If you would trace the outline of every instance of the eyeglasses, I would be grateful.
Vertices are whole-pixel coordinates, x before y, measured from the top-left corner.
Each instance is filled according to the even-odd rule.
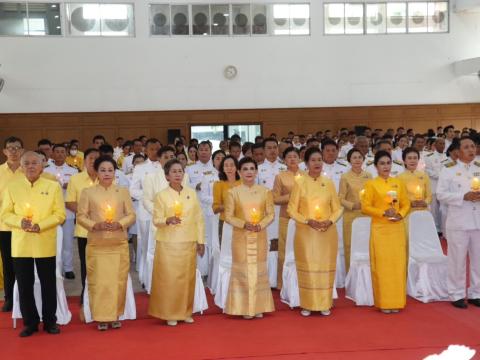
[[[10,152],[16,152],[22,149],[24,149],[20,146],[7,146],[6,149]]]

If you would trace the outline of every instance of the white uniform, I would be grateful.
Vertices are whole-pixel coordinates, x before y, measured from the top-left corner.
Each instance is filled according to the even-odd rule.
[[[308,169],[305,162],[303,160],[299,165],[299,170],[303,171],[307,171]]]
[[[73,247],[74,237],[75,219],[75,215],[73,212],[66,208],[66,219],[62,226],[63,231],[62,248],[62,252],[63,272],[73,272]],[[65,199],[66,191],[64,185],[69,183],[71,177],[79,172],[77,169],[68,165],[65,162],[62,166],[50,165],[44,169],[44,171],[53,175],[56,177],[62,187],[64,197]]]
[[[133,153],[124,158],[122,165],[122,169],[123,173],[127,175],[133,172],[134,171],[133,158],[136,155]],[[143,156],[143,153],[142,154]]]
[[[450,301],[456,301],[465,298],[467,254],[470,260],[470,286],[467,293],[469,299],[480,299],[480,203],[463,200],[465,194],[471,190],[471,182],[474,176],[480,178],[480,163],[475,161],[468,163],[458,162],[442,169],[440,175],[437,190],[437,198],[447,205],[446,234],[448,241],[448,278],[447,282]]]
[[[122,155],[123,151],[123,149],[122,148],[117,146],[117,147],[114,148],[113,158],[116,162],[121,155]]]
[[[287,167],[278,160],[271,162],[266,159],[262,164],[258,166],[258,171],[257,182],[258,184],[266,187],[270,190],[274,189],[273,188],[275,177],[282,171],[287,170]]]
[[[336,190],[338,193],[339,187],[340,179],[343,174],[349,171],[349,166],[345,163],[338,160],[337,160],[331,164],[323,163],[322,171],[323,175],[327,176],[329,178],[334,182]]]
[[[396,161],[392,161],[391,176],[394,177],[398,176],[400,174],[405,171],[405,167],[400,163]],[[367,164],[365,171],[369,172],[372,176],[372,178],[374,178],[378,176],[378,172],[372,160],[371,162]]]
[[[347,159],[347,155],[350,150],[354,147],[354,144],[350,143],[346,143],[348,144],[343,145],[341,149],[340,150],[338,157],[342,159]]]
[[[149,228],[151,220],[151,216],[145,209],[143,205],[143,183],[144,179],[149,173],[153,173],[161,170],[161,166],[158,161],[152,162],[149,158],[143,163],[138,165],[133,170],[132,180],[130,186],[130,193],[131,197],[139,202],[138,209],[136,216],[137,234],[137,249],[136,254],[137,258],[136,267],[139,274],[139,278],[142,283],[144,283],[144,277],[148,240]]]
[[[433,152],[425,156],[425,171],[428,175],[430,179],[431,189],[432,194],[431,211],[434,218],[435,224],[438,232],[442,232],[442,218],[440,208],[440,204],[436,196],[436,190],[439,176],[442,169],[448,160],[445,154],[437,152]]]
[[[118,169],[116,169],[115,172],[115,184],[120,187],[123,187],[128,189],[130,186],[130,181],[128,177],[124,174],[124,172]]]
[[[392,151],[392,160],[400,162],[403,162],[402,153],[403,155],[403,149],[402,149],[398,147]]]

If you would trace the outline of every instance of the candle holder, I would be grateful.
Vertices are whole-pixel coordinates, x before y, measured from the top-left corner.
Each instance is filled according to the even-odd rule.
[[[392,190],[387,192],[387,197],[389,198],[390,204],[390,208],[396,210],[395,208],[395,204],[398,202],[397,193],[395,190]],[[397,219],[394,217],[390,217],[387,219],[392,220],[390,221]]]
[[[112,206],[108,204],[107,205],[105,211],[105,222],[109,223],[109,224],[113,223],[114,217],[114,210]]]
[[[182,217],[183,211],[183,206],[181,202],[177,201],[175,201],[174,204],[174,213],[175,217],[180,218]]]
[[[480,190],[480,179],[478,177],[474,177],[471,182],[471,191],[475,192],[479,192]]]
[[[25,217],[28,221],[32,221],[33,217],[33,211],[30,204],[28,203],[26,203],[25,208]]]

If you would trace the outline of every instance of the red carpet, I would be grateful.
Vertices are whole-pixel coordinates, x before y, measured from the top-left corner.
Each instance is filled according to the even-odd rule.
[[[290,360],[337,359],[386,359],[390,360],[421,359],[429,354],[442,352],[450,344],[463,344],[480,351],[480,308],[470,307],[466,310],[455,309],[448,303],[423,304],[409,298],[407,308],[400,314],[384,315],[372,308],[358,307],[343,297],[343,290],[330,317],[315,315],[309,318],[301,317],[298,310],[292,310],[278,301],[278,292],[274,291],[277,311],[261,319],[249,321],[223,315],[213,304],[206,314],[195,316],[196,323],[189,325],[181,323],[175,328],[167,327],[163,322],[150,318],[146,314],[148,297],[142,293],[137,295],[138,320],[124,322],[122,329],[99,333],[94,324],[84,325],[78,319],[78,298],[71,298],[71,309],[74,318],[71,324],[62,328],[62,334],[55,336],[40,332],[27,339],[17,337],[22,324],[14,331],[9,314],[0,314],[0,339],[1,359],[53,359],[65,358],[70,360],[117,359],[282,359]]]

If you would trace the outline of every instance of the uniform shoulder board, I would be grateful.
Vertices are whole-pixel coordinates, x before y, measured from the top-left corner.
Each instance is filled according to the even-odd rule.
[[[401,162],[397,160],[393,160],[393,164],[394,163],[398,165],[403,166],[405,165]]]
[[[345,163],[338,161],[335,162],[338,164],[346,167],[347,165]]]
[[[480,162],[478,161],[474,161],[474,164],[478,167],[480,167]]]
[[[433,155],[435,153],[431,152],[425,155],[428,157],[429,157]]]
[[[445,164],[444,166],[448,168],[452,167],[456,165],[456,161],[452,161],[452,162]]]
[[[375,162],[372,160],[367,162],[367,166],[369,166],[373,164]]]
[[[77,169],[77,167],[76,166],[72,166],[68,164],[67,165],[68,167],[73,169]]]

